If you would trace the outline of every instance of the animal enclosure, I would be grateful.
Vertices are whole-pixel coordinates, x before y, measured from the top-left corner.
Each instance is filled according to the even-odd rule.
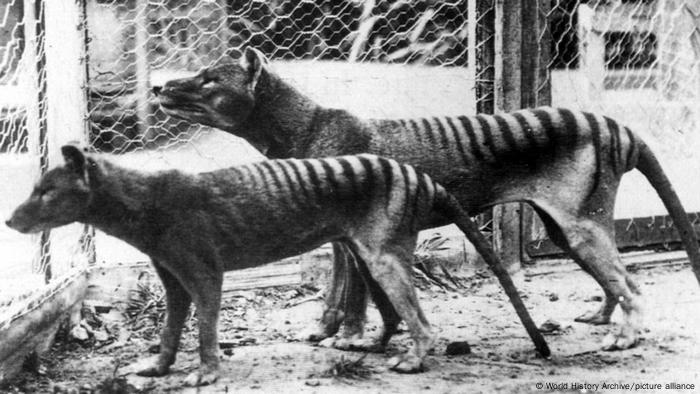
[[[700,148],[700,7],[694,0],[547,0],[528,10],[495,0],[405,1],[382,0],[312,1],[250,1],[88,0],[66,1],[12,0],[0,4],[0,171],[0,211],[5,217],[28,193],[39,175],[60,161],[59,146],[76,140],[93,150],[111,155],[121,164],[147,170],[175,168],[191,172],[206,171],[264,158],[243,140],[220,131],[170,118],[157,107],[150,90],[170,79],[191,74],[214,63],[234,61],[244,48],[251,45],[267,55],[278,73],[323,105],[348,109],[363,117],[389,118],[491,113],[523,106],[550,105],[595,111],[618,119],[645,137],[660,158],[687,209],[698,222],[700,209],[700,182],[688,180],[700,171],[697,152]],[[77,224],[33,238],[0,227],[0,251],[4,269],[0,279],[0,328],[41,306],[95,266],[144,261],[145,257],[125,244]],[[616,209],[618,244],[628,248],[669,246],[678,240],[657,195],[640,175],[625,177]],[[516,210],[516,224],[496,223],[495,232],[514,225],[519,257],[546,257],[558,253],[531,212]]]

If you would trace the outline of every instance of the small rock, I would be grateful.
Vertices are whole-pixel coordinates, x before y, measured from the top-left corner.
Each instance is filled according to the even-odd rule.
[[[234,350],[231,348],[226,348],[228,349],[224,349],[223,354],[224,352],[224,355],[228,356],[232,356],[234,354]]]
[[[315,387],[320,386],[320,381],[317,379],[310,379],[305,382],[305,385],[312,387]]]
[[[79,341],[86,341],[89,337],[89,335],[86,329],[82,326],[75,326],[71,329],[70,333],[71,337]]]
[[[550,293],[549,296],[549,301],[554,302],[559,300],[559,296],[555,293]]]
[[[554,320],[550,319],[548,319],[539,327],[539,331],[545,333],[550,333],[559,331],[563,328],[562,327],[560,323]]]
[[[97,330],[93,332],[94,337],[96,341],[103,342],[107,341],[109,338],[109,336],[105,331],[101,330]]]
[[[584,302],[599,302],[603,300],[602,296],[598,295],[594,295],[596,296],[587,297],[589,298],[584,299]]]
[[[469,344],[465,341],[455,341],[457,342],[452,342],[448,344],[445,351],[445,355],[462,355],[471,353],[471,349]]]

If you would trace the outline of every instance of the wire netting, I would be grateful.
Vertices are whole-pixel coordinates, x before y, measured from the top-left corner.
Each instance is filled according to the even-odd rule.
[[[548,77],[539,87],[540,92],[551,88],[551,103],[556,106],[582,109],[597,112],[620,120],[643,138],[658,155],[687,210],[694,212],[700,211],[700,191],[687,175],[698,173],[700,165],[695,158],[700,147],[700,104],[700,3],[692,0],[552,0],[538,10],[545,21],[539,35],[540,61],[547,66]],[[656,194],[641,176],[634,174],[623,179],[616,209],[616,218],[632,218],[624,225],[618,223],[618,241],[629,246],[639,246],[674,238],[671,221],[655,216],[668,214]]]
[[[172,78],[190,75],[202,68],[223,62],[234,62],[247,46],[255,47],[271,58],[274,71],[323,105],[347,109],[366,117],[414,117],[425,115],[473,113],[479,103],[493,100],[493,69],[485,63],[484,56],[493,34],[493,27],[477,29],[477,21],[493,2],[441,1],[292,1],[288,0],[179,2],[159,0],[127,1],[92,1],[87,2],[90,105],[90,142],[98,151],[114,153],[122,163],[143,169],[178,168],[188,171],[203,171],[263,158],[260,154],[241,139],[206,127],[170,118],[160,111],[149,89]],[[131,258],[122,252],[123,244],[98,237],[98,261]]]

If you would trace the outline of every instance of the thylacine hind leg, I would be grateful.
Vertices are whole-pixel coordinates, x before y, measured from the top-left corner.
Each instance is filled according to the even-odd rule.
[[[419,305],[412,281],[411,262],[415,239],[399,241],[379,245],[375,240],[355,244],[355,249],[359,257],[358,264],[364,264],[369,275],[379,285],[397,313],[407,324],[414,343],[412,348],[404,355],[393,357],[389,362],[390,367],[396,371],[406,373],[417,372],[422,369],[422,360],[434,344],[435,338],[426,317]]]
[[[354,256],[354,263],[370,293],[371,297],[382,317],[383,325],[381,334],[375,337],[367,338],[361,335],[345,336],[339,339],[334,342],[334,347],[343,350],[360,350],[372,352],[383,352],[390,339],[396,331],[401,319],[392,304],[387,295],[381,287],[372,277],[368,270],[367,265],[359,256]],[[350,295],[349,300],[353,299]]]
[[[345,338],[358,338],[362,336],[367,302],[367,290],[364,282],[357,270],[354,261],[355,257],[347,246],[339,241],[332,244],[333,250],[333,265],[330,278],[325,297],[325,305],[321,320],[316,327],[302,334],[302,339],[317,342],[329,338],[321,343],[325,346],[332,345],[337,346],[336,342],[332,337],[339,331],[340,325],[344,324],[343,334]]]
[[[590,275],[594,277],[596,281],[600,284],[604,292],[604,298],[601,307],[596,311],[588,311],[574,319],[575,321],[597,325],[608,324],[610,321],[610,317],[617,305],[617,301],[613,295],[604,284],[604,278],[595,276],[595,272],[590,270],[587,265],[580,265],[582,269]],[[533,207],[545,226],[547,233],[553,243],[573,257],[573,253],[569,247],[567,239],[559,225],[543,210],[536,206]]]
[[[606,350],[626,349],[633,346],[637,343],[643,317],[639,295],[639,289],[624,268],[617,250],[612,229],[611,206],[604,210],[583,210],[585,214],[577,216],[555,208],[538,205],[538,208],[544,211],[551,221],[545,223],[550,227],[556,225],[557,229],[548,228],[552,233],[566,241],[566,245],[572,257],[585,271],[592,275],[603,289],[606,297],[600,311],[577,318],[587,322],[599,324],[608,322],[617,303],[622,307],[625,320],[618,334],[607,336],[602,347]]]
[[[153,265],[162,283],[165,290],[166,302],[166,315],[161,334],[159,356],[154,360],[149,360],[150,365],[146,365],[136,372],[139,376],[162,376],[168,373],[170,367],[175,361],[178,346],[180,342],[181,332],[187,316],[191,302],[191,297],[177,279],[158,262],[154,260]]]

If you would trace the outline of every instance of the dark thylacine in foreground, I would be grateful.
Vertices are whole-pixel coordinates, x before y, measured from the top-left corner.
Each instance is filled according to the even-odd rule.
[[[491,264],[541,353],[549,355],[546,344],[527,313],[507,273],[503,270],[477,228],[452,196],[428,177],[394,161],[370,155],[350,156],[324,159],[266,161],[194,175],[171,171],[148,174],[122,168],[102,159],[84,154],[75,146],[65,146],[62,150],[66,163],[43,175],[28,199],[15,210],[7,225],[22,232],[37,232],[77,221],[91,225],[134,246],[149,256],[166,289],[167,314],[161,337],[159,356],[138,373],[154,377],[166,374],[174,361],[182,329],[190,304],[195,303],[198,315],[201,367],[186,378],[187,385],[207,384],[216,380],[218,373],[217,325],[224,271],[254,266],[305,252],[330,241],[343,241],[357,256],[357,268],[380,307],[386,330],[380,339],[383,345],[389,340],[401,318],[407,322],[414,344],[408,353],[390,360],[391,367],[402,372],[417,371],[434,340],[429,324],[419,306],[412,284],[412,257],[418,229],[437,223],[455,222]]]
[[[592,276],[604,290],[605,298],[599,311],[582,314],[577,320],[593,324],[607,324],[617,304],[621,304],[625,321],[617,334],[606,337],[603,348],[611,350],[633,347],[638,339],[642,315],[638,288],[623,267],[614,242],[613,208],[620,180],[624,173],[633,169],[641,171],[659,194],[674,221],[689,256],[696,276],[700,282],[700,253],[693,229],[677,196],[653,153],[639,137],[613,119],[591,113],[546,107],[522,110],[507,114],[403,119],[361,119],[345,111],[321,107],[284,81],[269,68],[267,59],[255,49],[248,48],[238,63],[205,68],[194,77],[169,81],[161,88],[154,89],[164,110],[172,116],[215,127],[244,138],[270,158],[299,158],[371,153],[411,164],[443,185],[470,214],[476,214],[496,204],[523,200],[532,205],[544,223],[550,238]],[[335,343],[340,347],[353,343],[353,335],[359,336],[366,304],[362,281],[334,244],[336,252],[333,280],[321,329],[313,336],[318,338],[334,334],[345,317],[347,338]]]

